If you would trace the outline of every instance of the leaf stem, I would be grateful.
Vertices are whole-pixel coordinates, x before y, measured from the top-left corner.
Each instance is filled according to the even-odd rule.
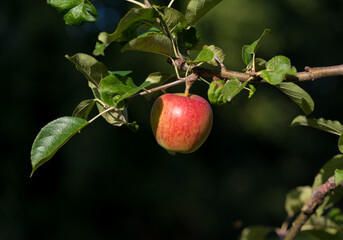
[[[168,6],[168,8],[170,8],[174,2],[174,0],[171,0]]]
[[[107,109],[97,115],[90,120],[89,119],[88,124],[90,124],[91,123],[99,117],[106,113],[116,109],[115,107],[111,107]]]
[[[178,67],[177,67],[175,62],[173,58],[170,58],[173,64],[177,78],[180,79],[181,79],[178,71]]]
[[[143,3],[133,0],[127,0],[125,1],[130,2],[139,6],[143,8],[147,8],[146,7]]]
[[[208,84],[209,86],[210,84],[210,82],[209,82],[203,78],[201,77],[199,77],[199,79]]]

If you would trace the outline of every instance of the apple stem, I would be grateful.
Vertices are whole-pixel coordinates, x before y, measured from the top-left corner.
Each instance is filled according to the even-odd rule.
[[[189,91],[194,81],[193,81],[188,77],[186,77],[185,86],[185,92],[184,92],[186,97],[189,96]]]

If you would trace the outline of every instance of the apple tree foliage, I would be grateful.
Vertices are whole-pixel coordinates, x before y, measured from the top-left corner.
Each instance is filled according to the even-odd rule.
[[[189,83],[193,70],[203,65],[211,65],[223,71],[227,70],[224,65],[225,54],[219,47],[203,43],[199,32],[196,27],[198,21],[222,0],[189,0],[185,13],[172,8],[173,0],[166,6],[158,6],[148,1],[141,2],[129,0],[137,5],[129,10],[121,19],[115,31],[111,33],[100,32],[92,55],[84,53],[77,53],[72,56],[66,55],[67,59],[82,73],[88,82],[92,95],[90,99],[82,100],[71,115],[59,118],[49,123],[41,129],[33,143],[31,152],[32,174],[43,164],[50,160],[58,150],[85,127],[101,116],[112,126],[126,126],[135,131],[139,128],[137,123],[128,121],[128,112],[131,99],[137,97],[155,92],[180,83]],[[244,81],[237,78],[213,77],[209,82],[199,75],[191,81],[199,80],[208,85],[208,101],[214,105],[221,105],[231,102],[233,98],[242,92],[247,90],[249,98],[253,97],[256,87],[256,79],[267,84],[273,85],[300,107],[304,113],[293,120],[290,126],[307,126],[331,133],[338,136],[338,149],[340,153],[324,164],[315,178],[312,186],[302,186],[290,191],[286,196],[285,205],[285,210],[287,214],[284,230],[286,234],[282,235],[280,228],[274,228],[258,225],[245,228],[242,232],[240,240],[255,240],[272,239],[276,232],[282,238],[287,239],[287,229],[290,225],[288,221],[295,218],[306,201],[316,189],[327,181],[333,175],[337,185],[343,181],[343,126],[340,122],[323,119],[316,119],[308,117],[314,110],[314,103],[310,95],[294,82],[284,80],[288,77],[297,75],[297,69],[291,65],[290,59],[285,56],[278,56],[265,60],[256,56],[260,46],[271,31],[267,28],[256,41],[242,47],[242,60],[246,66],[245,72],[252,76]],[[174,75],[162,72],[152,72],[141,84],[137,84],[130,76],[131,71],[118,71],[110,69],[103,63],[96,60],[96,56],[105,54],[107,47],[112,44],[120,44],[122,52],[127,51],[142,51],[165,56],[176,73]],[[333,205],[342,198],[343,190],[337,187],[334,194],[327,195],[322,203],[304,224],[301,231],[296,239],[343,239],[343,213]],[[80,25],[86,22],[93,22],[97,20],[97,10],[89,0],[48,0],[47,3],[63,15],[64,22],[68,25]],[[95,106],[99,113],[90,119],[89,114]]]

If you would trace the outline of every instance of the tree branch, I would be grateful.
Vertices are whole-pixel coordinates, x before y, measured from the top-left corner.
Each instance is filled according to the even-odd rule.
[[[313,68],[309,67],[305,67],[305,71],[297,73],[297,76],[287,75],[284,81],[289,82],[299,82],[312,81],[316,79],[327,77],[338,76],[343,76],[343,64],[339,65],[324,67],[315,67]],[[227,79],[236,78],[243,82],[248,80],[252,78],[251,82],[267,82],[260,77],[260,76],[248,73],[232,71],[230,70],[219,70],[207,69],[199,67],[196,67],[191,70],[196,73],[202,77],[210,77],[215,76],[219,78],[229,78]],[[183,71],[185,67],[181,67]]]
[[[340,186],[343,186],[343,182],[336,184],[335,181],[334,176],[331,176],[324,184],[314,190],[310,197],[305,203],[302,208],[300,213],[293,223],[290,229],[287,231],[286,235],[283,240],[294,240],[297,235],[300,231],[302,227],[311,216],[311,215],[315,213],[316,209],[323,203],[326,196],[334,190]]]

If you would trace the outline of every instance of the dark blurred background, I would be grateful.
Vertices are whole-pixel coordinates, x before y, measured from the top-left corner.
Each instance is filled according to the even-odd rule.
[[[47,163],[37,170],[31,179],[30,151],[33,140],[42,127],[58,117],[71,115],[78,102],[93,97],[85,79],[63,55],[81,52],[91,54],[100,31],[113,32],[120,18],[133,5],[122,0],[94,1],[99,13],[99,21],[79,27],[66,26],[61,15],[43,1],[16,1],[2,0],[0,11],[0,63],[2,87],[2,115],[1,119],[2,153],[0,164],[0,239],[11,240],[38,239],[237,239],[243,227],[256,224],[280,226],[286,215],[284,208],[285,194],[298,185],[312,185],[314,176],[325,162],[338,153],[336,136],[313,129],[301,127],[294,128],[288,127],[293,118],[302,113],[298,107],[274,87],[263,84],[257,85],[256,95],[249,100],[246,93],[241,94],[230,104],[214,108],[214,125],[210,136],[203,146],[193,154],[171,156],[156,143],[149,126],[149,112],[153,102],[139,97],[128,106],[130,119],[139,122],[140,132],[134,133],[125,127],[116,128],[99,119],[73,138]],[[278,54],[288,56],[300,72],[306,66],[325,66],[342,64],[343,0],[303,0],[225,0],[200,21],[198,26],[203,40],[208,45],[213,44],[223,49],[227,56],[225,62],[227,68],[239,71],[244,67],[241,58],[241,47],[256,40],[266,27],[273,32],[266,38],[257,56],[268,59]],[[149,73],[157,71],[173,71],[163,57],[148,53],[132,52],[120,53],[120,46],[113,43],[104,56],[97,59],[106,64],[110,70],[133,70],[132,76],[136,83],[143,81]],[[316,105],[311,116],[343,121],[342,103],[343,77],[332,77],[301,84],[312,96]],[[206,97],[206,84],[196,83],[191,91]],[[173,6],[183,12],[187,1],[176,0]],[[167,90],[171,92],[184,90],[182,86]],[[154,3],[167,5],[169,1],[150,1]]]

